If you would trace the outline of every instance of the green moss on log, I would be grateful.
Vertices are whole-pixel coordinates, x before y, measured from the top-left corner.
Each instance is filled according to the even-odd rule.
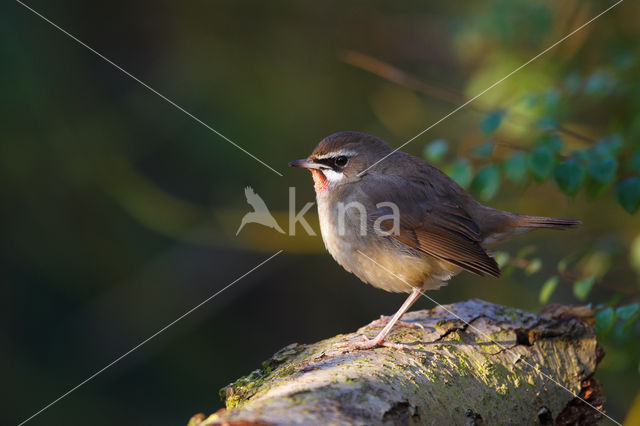
[[[537,315],[476,300],[471,300],[442,308],[405,314],[404,319],[422,324],[425,330],[395,329],[388,340],[407,345],[407,350],[380,348],[366,351],[346,352],[339,345],[357,339],[363,333],[373,337],[379,329],[362,329],[355,333],[337,336],[309,345],[292,344],[277,352],[258,369],[222,389],[220,393],[226,404],[226,409],[196,423],[201,426],[237,421],[247,421],[279,424],[290,423],[421,424],[432,423],[465,424],[510,422],[523,424],[538,423],[539,412],[560,419],[594,373],[600,357],[594,331],[582,315],[573,315],[570,307]],[[593,404],[601,404],[601,395],[592,394]],[[570,392],[553,383],[551,377]],[[582,403],[582,409],[594,411]],[[454,312],[461,320],[447,311]]]

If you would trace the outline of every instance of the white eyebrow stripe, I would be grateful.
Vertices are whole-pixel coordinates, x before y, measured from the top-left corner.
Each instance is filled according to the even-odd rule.
[[[357,153],[353,151],[339,150],[340,151],[329,152],[331,153],[324,154],[317,156],[315,156],[315,159],[319,159],[319,160],[341,156],[354,157],[358,154]]]

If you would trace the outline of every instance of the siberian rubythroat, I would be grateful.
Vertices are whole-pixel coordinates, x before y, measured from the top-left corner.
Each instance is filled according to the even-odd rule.
[[[327,137],[320,142],[308,158],[291,162],[290,166],[306,168],[311,171],[314,180],[322,238],[327,249],[338,263],[365,282],[387,291],[411,293],[408,299],[374,339],[366,339],[353,345],[353,349],[366,349],[378,346],[396,346],[384,340],[395,323],[403,324],[400,318],[424,291],[436,289],[463,270],[479,275],[500,276],[500,268],[484,247],[537,228],[568,229],[581,223],[576,220],[522,215],[495,209],[482,205],[444,173],[421,159],[400,151],[394,151],[383,141],[373,136],[356,132],[340,132]]]

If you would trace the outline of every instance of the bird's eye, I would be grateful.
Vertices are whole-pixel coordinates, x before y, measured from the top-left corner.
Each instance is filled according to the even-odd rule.
[[[345,166],[347,164],[348,160],[349,159],[345,156],[337,156],[335,160],[335,165],[341,167]]]

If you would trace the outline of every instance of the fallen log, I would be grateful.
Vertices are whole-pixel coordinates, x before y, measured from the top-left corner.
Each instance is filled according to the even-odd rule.
[[[379,329],[363,328],[356,333],[340,335],[312,344],[292,344],[277,352],[258,369],[220,390],[227,407],[207,417],[200,413],[190,420],[189,426],[273,424],[596,424],[601,420],[604,400],[601,387],[592,377],[603,355],[592,327],[592,313],[588,308],[551,305],[538,315],[478,300],[469,301],[408,313],[402,319],[422,325],[423,329],[394,328],[389,341],[406,345],[406,349],[381,348],[347,353],[340,345],[360,338],[363,333],[373,337]]]

